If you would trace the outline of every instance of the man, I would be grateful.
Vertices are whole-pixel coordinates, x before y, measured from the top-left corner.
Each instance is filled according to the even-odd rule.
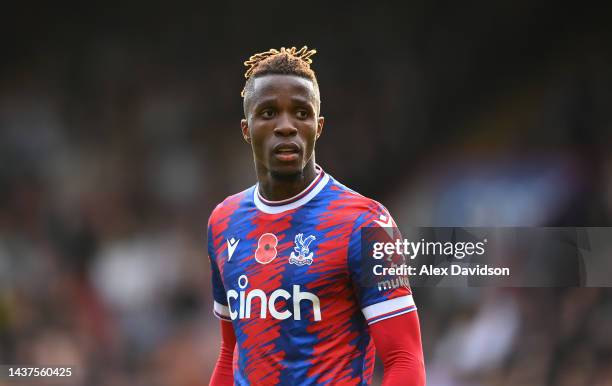
[[[320,96],[316,77],[310,66],[315,50],[292,48],[257,53],[247,61],[246,83],[242,94],[245,118],[241,122],[243,138],[251,145],[258,182],[255,186],[226,199],[213,211],[208,224],[208,245],[212,268],[215,315],[221,319],[222,339],[221,351],[210,385],[366,385],[371,382],[376,346],[384,365],[383,385],[425,385],[425,376],[418,318],[410,290],[407,286],[386,290],[364,284],[361,262],[361,230],[365,227],[395,226],[388,212],[382,205],[347,188],[322,170],[315,162],[315,144],[322,131],[324,119],[320,114]]]

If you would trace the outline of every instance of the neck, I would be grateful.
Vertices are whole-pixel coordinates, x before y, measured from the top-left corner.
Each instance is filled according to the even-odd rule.
[[[259,166],[256,171],[259,184],[259,193],[266,199],[272,201],[278,201],[290,198],[298,194],[302,191],[316,178],[317,174],[315,166],[314,159],[311,159],[301,171],[295,174],[285,175],[278,174]]]

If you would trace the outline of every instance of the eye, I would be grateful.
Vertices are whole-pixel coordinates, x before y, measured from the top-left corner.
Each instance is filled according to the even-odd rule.
[[[260,114],[262,118],[266,119],[270,119],[274,117],[275,115],[275,111],[272,109],[263,109]]]
[[[296,113],[297,118],[300,119],[307,119],[309,115],[309,112],[306,110],[298,110]]]

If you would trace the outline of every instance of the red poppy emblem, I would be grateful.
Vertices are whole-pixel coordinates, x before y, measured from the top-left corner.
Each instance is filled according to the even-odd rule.
[[[266,264],[271,262],[277,255],[277,251],[278,239],[274,234],[270,233],[266,233],[259,237],[258,243],[258,247],[255,253],[255,257],[256,261],[262,264]]]

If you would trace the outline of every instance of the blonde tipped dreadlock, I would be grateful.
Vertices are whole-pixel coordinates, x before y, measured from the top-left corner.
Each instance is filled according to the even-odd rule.
[[[296,75],[311,80],[315,86],[318,95],[318,85],[314,71],[309,67],[312,62],[311,56],[318,52],[314,49],[309,50],[307,46],[304,46],[297,51],[296,47],[287,48],[283,47],[280,50],[274,49],[252,55],[244,64],[248,68],[244,75],[247,80],[241,94],[244,98],[253,80],[256,77],[268,74],[275,74]]]
[[[245,78],[250,78],[259,63],[268,58],[277,55],[281,54],[285,54],[296,58],[301,60],[305,62],[309,67],[312,62],[311,56],[317,52],[316,49],[308,50],[307,46],[303,46],[300,50],[296,50],[296,47],[291,47],[289,50],[283,47],[279,50],[273,49],[253,55],[246,61],[245,60],[244,65],[249,68],[245,73]]]

